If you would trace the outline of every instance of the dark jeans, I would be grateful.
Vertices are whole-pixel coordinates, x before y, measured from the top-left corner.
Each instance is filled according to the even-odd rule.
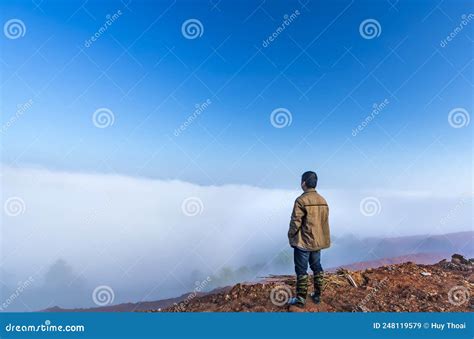
[[[307,275],[308,262],[310,267],[314,274],[319,273],[323,271],[320,261],[320,250],[316,251],[307,251],[294,247],[294,259],[296,275]]]

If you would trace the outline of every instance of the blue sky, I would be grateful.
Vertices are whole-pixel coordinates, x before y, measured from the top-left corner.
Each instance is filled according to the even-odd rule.
[[[108,284],[117,294],[116,303],[177,296],[194,288],[194,269],[211,276],[224,267],[267,265],[257,276],[269,275],[274,257],[288,248],[287,236],[288,222],[302,172],[311,169],[319,172],[319,189],[331,207],[330,224],[334,245],[323,258],[325,266],[390,257],[381,244],[369,249],[362,238],[427,235],[406,253],[418,253],[429,235],[472,230],[472,146],[474,9],[472,1],[328,1],[91,1],[2,1],[0,41],[0,124],[3,210],[2,219],[2,266],[9,280],[1,285],[15,291],[18,282],[34,275],[36,284],[29,297],[16,300],[18,309],[41,309],[55,304],[66,305],[71,294],[79,299],[70,306],[90,306],[94,301],[80,296],[73,284],[45,294],[42,283],[45,271],[61,258],[83,279],[88,297],[98,285]],[[468,236],[454,251],[468,255],[472,241]],[[198,25],[197,35],[181,28],[188,20]],[[359,249],[357,259],[345,240],[350,239]],[[183,259],[181,243],[193,254]]]
[[[296,188],[302,171],[312,168],[319,173],[321,186],[328,188],[465,191],[472,183],[472,124],[453,129],[448,120],[449,111],[461,108],[470,116],[473,108],[473,22],[469,21],[445,47],[439,43],[462,24],[462,16],[474,12],[470,1],[437,2],[431,1],[266,1],[129,1],[44,1],[36,5],[29,1],[5,1],[1,15],[2,25],[12,18],[21,20],[26,28],[24,36],[10,40],[4,33],[1,38],[1,66],[2,126],[14,116],[18,105],[33,100],[31,107],[2,132],[2,163],[11,166],[29,166],[70,171],[115,173],[164,179],[177,179],[205,185],[246,184],[267,187]],[[113,112],[114,123],[106,128],[96,128],[91,119],[98,108],[106,108]],[[187,39],[182,33],[182,23],[189,19],[199,19],[203,28],[201,37]],[[291,113],[291,125],[275,129],[269,117],[276,108],[284,108]],[[381,33],[372,39],[365,39],[358,29],[365,19],[377,20]],[[208,100],[212,102],[177,138],[172,133],[192,115],[196,105]],[[385,101],[389,104],[356,136],[351,132],[372,113],[373,104]],[[296,11],[300,14],[267,46],[261,45],[283,22],[283,17]],[[121,15],[87,48],[84,43],[106,23],[106,17],[120,11]]]

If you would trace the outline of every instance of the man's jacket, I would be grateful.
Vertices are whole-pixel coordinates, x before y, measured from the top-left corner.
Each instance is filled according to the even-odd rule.
[[[313,189],[305,192],[296,199],[290,222],[290,227],[288,233],[289,242],[292,247],[296,247],[303,250],[314,251],[330,247],[330,235],[328,218],[329,214],[329,209],[326,200]]]

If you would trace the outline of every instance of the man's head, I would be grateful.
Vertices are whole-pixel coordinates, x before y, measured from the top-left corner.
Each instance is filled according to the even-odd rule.
[[[308,171],[304,173],[303,174],[301,180],[301,187],[303,190],[312,189],[316,188],[317,184],[318,178],[316,173],[312,171]]]

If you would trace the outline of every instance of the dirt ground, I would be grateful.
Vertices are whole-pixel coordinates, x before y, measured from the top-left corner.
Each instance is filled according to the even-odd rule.
[[[246,284],[239,284],[214,294],[187,299],[175,305],[162,309],[147,311],[151,312],[472,312],[474,308],[473,296],[474,288],[473,259],[468,260],[459,255],[453,255],[451,261],[442,261],[433,265],[420,265],[409,262],[358,271],[340,270],[334,273],[325,273],[325,284],[321,304],[315,305],[308,296],[305,308],[289,307],[285,302],[294,294],[295,276],[271,276],[258,283]]]

